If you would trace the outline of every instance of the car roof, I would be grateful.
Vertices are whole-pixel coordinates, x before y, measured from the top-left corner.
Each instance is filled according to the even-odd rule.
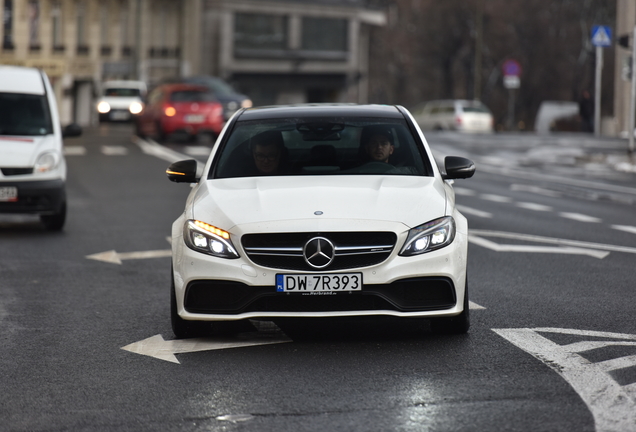
[[[41,70],[34,68],[22,67],[18,66],[0,66],[0,92],[45,95],[45,89]]]
[[[146,89],[146,85],[143,81],[123,80],[111,80],[101,83],[104,88],[114,87],[123,88],[135,88]]]
[[[159,86],[163,91],[170,92],[188,90],[193,90],[207,92],[211,91],[206,87],[201,85],[182,83],[176,83],[172,84],[163,84]]]
[[[394,118],[405,118],[396,106],[382,105],[335,104],[298,104],[296,105],[288,105],[270,106],[250,108],[243,111],[237,120],[240,121],[286,118],[309,117],[371,117]]]

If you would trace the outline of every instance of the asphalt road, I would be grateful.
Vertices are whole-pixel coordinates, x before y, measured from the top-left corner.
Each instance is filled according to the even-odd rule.
[[[303,338],[298,328],[262,323],[253,332],[222,340],[173,341],[169,317],[169,237],[171,223],[182,211],[190,187],[169,182],[164,173],[169,159],[182,157],[163,148],[204,161],[210,145],[170,142],[164,147],[134,140],[130,125],[106,125],[67,141],[69,216],[63,233],[46,233],[34,217],[0,216],[0,431],[636,431],[636,283],[636,174],[616,170],[612,158],[621,156],[620,143],[565,136],[556,143],[532,136],[493,135],[468,138],[452,134],[429,134],[429,140],[438,155],[455,154],[473,157],[478,166],[474,179],[456,181],[457,200],[470,226],[469,267],[472,327],[466,336],[437,336],[412,323],[361,321],[315,322]]]

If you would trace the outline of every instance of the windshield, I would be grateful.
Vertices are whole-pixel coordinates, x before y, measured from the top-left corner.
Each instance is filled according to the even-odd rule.
[[[141,93],[139,89],[135,88],[106,88],[104,91],[104,96],[113,97],[140,97]]]
[[[35,136],[53,134],[51,116],[45,95],[20,94],[16,93],[0,93],[0,135],[20,135]]]
[[[184,91],[177,91],[173,92],[170,96],[170,102],[214,102],[216,97],[210,92],[201,91],[197,90],[186,90]]]
[[[204,85],[212,89],[215,94],[221,96],[229,96],[236,95],[236,91],[228,84],[220,79],[207,77],[193,77],[189,79],[188,78],[187,82],[199,84]]]
[[[348,175],[371,174],[426,176],[432,175],[431,165],[420,144],[414,138],[404,120],[389,118],[341,118],[314,118],[263,120],[237,122],[229,137],[215,158],[216,164],[210,171],[208,178],[245,177],[271,175],[285,176],[292,175]]]

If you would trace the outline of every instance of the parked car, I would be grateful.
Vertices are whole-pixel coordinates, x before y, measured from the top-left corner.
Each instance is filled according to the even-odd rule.
[[[217,100],[223,104],[225,120],[228,120],[239,108],[250,108],[253,104],[251,99],[247,96],[239,93],[229,84],[220,78],[211,76],[194,76],[192,77],[184,78],[182,82],[206,86],[213,92]]]
[[[60,231],[65,224],[67,207],[66,192],[65,186],[67,171],[63,150],[63,131],[68,136],[81,134],[81,128],[76,125],[71,125],[63,130],[60,125],[55,96],[46,74],[40,70],[33,68],[9,66],[0,66],[0,213],[29,214],[39,215],[41,221],[47,230]]]
[[[437,100],[425,103],[413,109],[413,116],[423,130],[454,130],[464,132],[493,132],[494,120],[492,113],[481,101],[462,100]]]
[[[143,81],[121,80],[105,81],[101,87],[101,93],[96,106],[99,116],[100,122],[115,121],[130,121],[142,111],[143,104],[142,101],[146,94],[147,89],[146,85]]]
[[[222,104],[216,99],[214,94],[207,87],[189,84],[162,84],[150,92],[143,110],[136,120],[137,134],[141,136],[154,136],[161,140],[165,140],[169,136],[176,133],[186,134],[190,137],[205,133],[217,136],[221,131],[225,123]]]
[[[398,106],[336,104],[257,108],[239,111],[219,138],[199,178],[195,159],[175,162],[166,171],[171,181],[194,184],[182,214],[172,225],[171,320],[175,336],[182,338],[213,332],[238,331],[246,320],[295,318],[383,316],[431,320],[431,328],[437,332],[464,333],[470,328],[466,269],[468,228],[466,218],[457,210],[451,180],[472,177],[476,166],[466,158],[447,156],[444,174],[439,171],[428,145],[408,111]]]

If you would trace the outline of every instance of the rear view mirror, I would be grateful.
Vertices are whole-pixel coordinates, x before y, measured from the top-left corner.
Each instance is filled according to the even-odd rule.
[[[169,166],[166,172],[168,179],[174,182],[194,183],[198,182],[197,173],[197,161],[192,159],[190,160],[186,160],[175,162]]]
[[[462,157],[452,156],[446,156],[445,159],[445,168],[446,174],[443,175],[444,180],[455,179],[462,179],[469,178],[473,176],[475,172],[475,164],[470,160]]]

